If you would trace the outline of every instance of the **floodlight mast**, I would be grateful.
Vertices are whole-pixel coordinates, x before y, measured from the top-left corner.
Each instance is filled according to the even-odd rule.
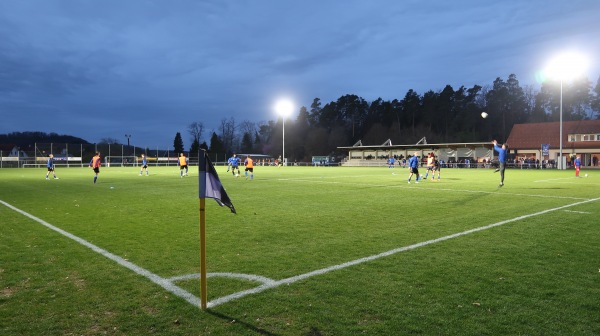
[[[282,166],[285,161],[285,118],[289,116],[292,112],[293,108],[294,108],[292,103],[288,100],[279,100],[275,107],[276,112],[282,117],[282,157],[283,163],[282,161]]]
[[[550,61],[546,69],[546,73],[551,77],[559,80],[560,82],[559,122],[559,146],[558,169],[567,169],[564,167],[563,152],[563,82],[566,80],[571,80],[582,74],[585,70],[587,66],[587,60],[583,55],[572,52],[567,52],[557,56]]]

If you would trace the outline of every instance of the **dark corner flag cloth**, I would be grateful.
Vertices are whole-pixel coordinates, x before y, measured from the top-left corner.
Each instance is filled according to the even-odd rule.
[[[230,199],[220,181],[217,173],[212,163],[208,157],[206,151],[202,150],[199,153],[199,198],[213,198],[221,207],[226,206],[230,209],[232,213],[236,214],[236,211]]]

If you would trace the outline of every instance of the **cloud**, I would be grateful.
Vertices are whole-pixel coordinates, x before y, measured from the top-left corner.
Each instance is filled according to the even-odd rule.
[[[567,47],[583,49],[594,58],[600,59],[600,25],[596,17],[600,5],[597,1],[579,0],[569,2],[525,1],[484,2],[470,0],[448,1],[358,1],[328,2],[310,0],[297,2],[258,0],[179,1],[175,2],[151,1],[20,0],[0,2],[0,110],[5,117],[0,132],[36,130],[71,134],[94,142],[107,137],[120,138],[129,133],[136,143],[150,147],[170,145],[176,132],[184,134],[188,123],[202,121],[207,131],[216,130],[221,119],[233,117],[237,120],[265,121],[277,118],[271,106],[280,96],[292,97],[298,106],[308,105],[318,96],[324,104],[346,94],[356,94],[366,99],[401,99],[410,88],[422,94],[427,90],[440,90],[448,83],[454,87],[491,84],[495,78],[515,73],[523,84],[535,84],[535,73],[556,50]],[[593,81],[600,72],[597,63],[590,72]]]

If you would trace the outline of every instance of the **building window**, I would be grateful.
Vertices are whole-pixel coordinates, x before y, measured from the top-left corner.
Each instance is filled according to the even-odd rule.
[[[600,134],[590,134],[588,135],[583,135],[583,141],[600,141]]]
[[[569,134],[568,136],[568,140],[569,142],[586,141],[600,141],[600,134]]]

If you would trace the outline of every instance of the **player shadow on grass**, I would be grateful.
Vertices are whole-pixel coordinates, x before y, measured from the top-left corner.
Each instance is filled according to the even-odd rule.
[[[268,331],[261,328],[259,328],[249,323],[221,313],[215,311],[207,308],[206,312],[214,316],[222,319],[229,323],[233,324],[233,323],[242,325],[248,329],[253,331],[261,335],[279,336],[277,335],[279,334],[272,333]]]
[[[466,193],[462,195],[464,196],[458,198],[454,201],[449,202],[449,203],[453,203],[457,205],[462,205],[471,203],[473,201],[477,201],[481,202],[482,201],[482,197],[485,197],[490,195],[490,193],[480,193],[476,192],[474,193]]]

